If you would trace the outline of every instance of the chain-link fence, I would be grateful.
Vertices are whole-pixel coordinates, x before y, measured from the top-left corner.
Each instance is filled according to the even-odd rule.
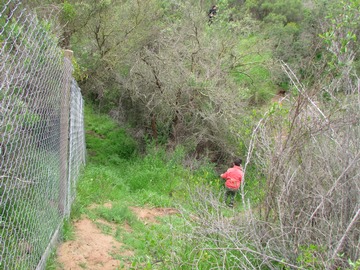
[[[70,213],[70,207],[75,195],[75,185],[81,169],[85,162],[85,150],[83,112],[83,101],[80,91],[72,77],[72,63],[57,46],[58,42],[51,32],[50,22],[39,19],[18,2],[9,0],[0,2],[0,215],[0,269],[42,269],[47,256],[58,235],[63,219]]]

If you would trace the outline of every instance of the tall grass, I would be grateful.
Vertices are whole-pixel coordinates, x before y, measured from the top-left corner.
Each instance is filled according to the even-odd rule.
[[[126,133],[126,129],[120,127],[107,116],[95,114],[88,106],[85,111],[86,140],[88,157],[87,167],[78,185],[78,193],[76,202],[74,206],[75,212],[80,212],[76,209],[85,208],[92,204],[101,204],[108,201],[117,202],[122,201],[140,205],[146,204],[160,206],[167,206],[171,205],[171,198],[188,173],[178,162],[182,157],[183,153],[180,150],[170,155],[163,149],[150,145],[145,156],[139,155],[136,142]]]

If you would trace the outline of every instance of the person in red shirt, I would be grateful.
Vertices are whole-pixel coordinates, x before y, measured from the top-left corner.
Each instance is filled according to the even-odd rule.
[[[243,179],[243,171],[241,166],[242,160],[239,158],[233,161],[233,167],[229,168],[226,172],[220,175],[221,178],[225,179],[225,190],[226,188],[224,202],[227,203],[228,198],[230,195],[230,201],[228,205],[229,207],[233,207],[235,195],[239,189]]]

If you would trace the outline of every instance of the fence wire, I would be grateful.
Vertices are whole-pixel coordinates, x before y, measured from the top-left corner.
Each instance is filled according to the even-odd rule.
[[[71,62],[57,45],[58,41],[50,32],[51,26],[49,22],[40,20],[17,1],[1,1],[0,6],[0,215],[0,269],[38,269],[43,268],[49,249],[57,235],[63,220],[70,212],[70,207],[75,195],[75,186],[81,169],[85,162],[85,151],[83,109],[83,101],[80,91],[72,77],[72,67]]]

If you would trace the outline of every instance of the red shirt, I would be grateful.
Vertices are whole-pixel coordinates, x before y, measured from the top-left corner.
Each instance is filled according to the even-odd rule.
[[[243,172],[241,167],[239,166],[234,165],[232,168],[230,168],[224,173],[220,175],[222,178],[226,180],[225,185],[227,188],[234,189],[239,189],[241,183],[243,178]]]

